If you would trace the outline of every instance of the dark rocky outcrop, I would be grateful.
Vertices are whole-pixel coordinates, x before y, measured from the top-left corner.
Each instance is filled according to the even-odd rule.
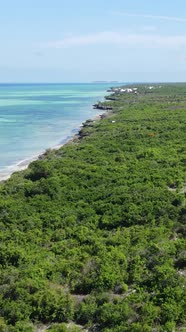
[[[107,110],[112,110],[112,107],[108,105],[96,104],[94,104],[93,107],[94,109]]]

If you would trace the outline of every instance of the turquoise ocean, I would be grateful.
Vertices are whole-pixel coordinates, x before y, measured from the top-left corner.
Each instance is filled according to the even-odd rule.
[[[93,118],[100,113],[92,108],[92,104],[99,100],[103,100],[107,90],[111,84],[105,83],[91,84],[0,84],[0,181],[13,172],[25,167],[31,161],[48,148],[52,148],[62,144],[73,136],[78,130],[82,123],[89,118]]]

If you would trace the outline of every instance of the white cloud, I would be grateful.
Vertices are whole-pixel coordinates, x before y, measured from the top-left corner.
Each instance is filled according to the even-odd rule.
[[[45,44],[43,44],[44,47],[49,48],[64,48],[74,46],[89,45],[96,44],[109,43],[114,40],[116,41],[114,42],[119,42],[120,36],[118,33],[110,32],[102,32],[93,34],[86,35],[72,36],[68,36],[63,39],[62,40],[49,42]]]
[[[128,48],[128,47],[137,48],[178,48],[186,46],[186,35],[166,35],[168,36],[162,35],[145,33],[137,34],[132,34],[121,32],[111,32],[101,32],[93,34],[82,35],[76,36],[68,36],[61,40],[57,41],[53,41],[46,43],[40,44],[40,48],[54,49],[69,48],[81,46],[96,45],[119,45]]]
[[[139,17],[143,18],[152,19],[168,21],[180,22],[184,23],[186,22],[186,18],[177,17],[171,16],[155,15],[147,14],[131,13],[115,11],[110,14],[121,16],[134,17]]]

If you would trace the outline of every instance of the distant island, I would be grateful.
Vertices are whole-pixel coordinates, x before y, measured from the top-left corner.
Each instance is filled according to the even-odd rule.
[[[92,81],[92,83],[113,83],[116,84],[114,83],[119,83],[119,81]]]

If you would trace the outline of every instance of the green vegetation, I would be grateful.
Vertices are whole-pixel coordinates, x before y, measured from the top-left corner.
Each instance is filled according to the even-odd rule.
[[[77,332],[82,330],[110,332],[184,331],[186,320],[186,255],[186,208],[185,201],[186,181],[185,176],[186,158],[186,84],[157,85],[151,90],[142,85],[138,87],[138,94],[116,94],[116,101],[106,101],[114,110],[102,121],[87,122],[80,132],[81,136],[57,151],[47,151],[42,160],[34,161],[25,172],[16,173],[0,186],[0,269],[0,332],[26,332],[39,331],[64,332],[68,331]]]

